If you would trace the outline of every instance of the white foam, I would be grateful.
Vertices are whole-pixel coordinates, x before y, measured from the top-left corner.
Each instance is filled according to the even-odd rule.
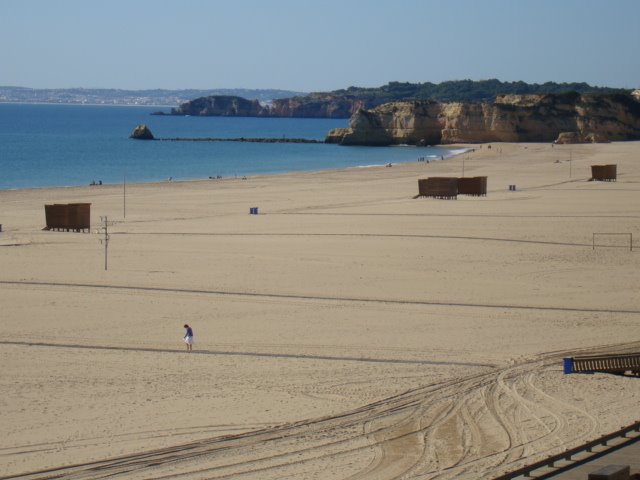
[[[361,165],[349,167],[347,167],[347,169],[358,168],[368,168],[379,167],[383,167],[387,165],[388,164],[371,164],[369,165]]]
[[[472,150],[471,148],[465,148],[461,149],[456,149],[450,150],[448,154],[443,156],[445,157],[443,158],[449,158],[458,155],[463,154]]]

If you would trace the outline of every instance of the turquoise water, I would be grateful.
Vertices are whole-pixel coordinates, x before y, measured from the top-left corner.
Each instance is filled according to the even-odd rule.
[[[147,124],[156,137],[277,137],[322,139],[330,129],[347,126],[347,120],[321,119],[151,116],[158,107],[128,107],[61,105],[0,104],[0,189],[87,185],[91,182],[120,183],[125,174],[128,182],[146,182],[164,180],[171,177],[175,180],[215,177],[244,176],[300,171],[313,171],[416,161],[418,157],[434,158],[447,157],[453,151],[436,147],[342,147],[337,145],[315,144],[214,142],[155,142],[130,140],[128,136],[137,124]]]

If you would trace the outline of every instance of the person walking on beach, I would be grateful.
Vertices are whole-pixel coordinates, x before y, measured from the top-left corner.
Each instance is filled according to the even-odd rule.
[[[185,324],[184,327],[186,330],[185,334],[183,338],[186,345],[187,351],[192,351],[193,343],[193,331],[191,327],[187,324]]]

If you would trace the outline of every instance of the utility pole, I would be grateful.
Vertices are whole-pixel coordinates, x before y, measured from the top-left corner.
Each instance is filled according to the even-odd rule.
[[[108,265],[108,244],[110,237],[108,233],[108,223],[107,216],[101,217],[100,217],[103,224],[101,228],[104,234],[104,238],[100,242],[104,244],[105,249],[104,252],[105,257],[104,258],[104,268],[106,272]]]

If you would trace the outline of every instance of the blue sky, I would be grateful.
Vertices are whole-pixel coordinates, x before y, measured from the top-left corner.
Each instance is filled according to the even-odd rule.
[[[448,80],[497,78],[504,81],[555,82],[585,81],[593,85],[633,88],[640,88],[640,0],[181,0],[0,0],[0,84],[41,88],[66,88],[70,87],[139,89],[152,88],[276,88],[303,91],[320,91],[356,86],[380,86],[390,81],[437,82]]]

